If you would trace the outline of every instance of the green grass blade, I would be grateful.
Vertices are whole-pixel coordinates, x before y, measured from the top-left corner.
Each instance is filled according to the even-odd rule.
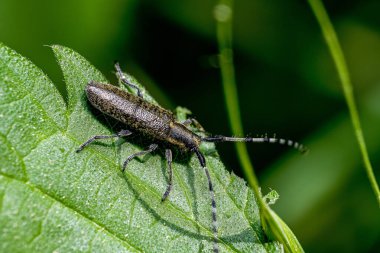
[[[369,157],[357,109],[353,94],[353,88],[343,53],[338,40],[337,36],[325,9],[321,1],[317,0],[309,0],[309,3],[318,21],[331,54],[337,69],[339,77],[341,81],[345,97],[348,107],[352,123],[355,131],[355,135],[357,139],[361,153],[365,169],[371,185],[377,199],[377,200],[380,207],[380,192]]]
[[[219,49],[219,61],[221,69],[222,80],[227,109],[231,128],[234,135],[243,136],[243,130],[238,101],[233,62],[232,37],[232,18],[233,12],[231,0],[221,0],[219,4],[215,7],[214,13],[217,23],[217,37]],[[235,143],[236,148],[240,163],[242,167],[247,180],[254,191],[260,208],[260,216],[264,230],[271,239],[276,240],[283,244],[286,252],[304,252],[300,244],[295,236],[289,228],[270,208],[263,199],[260,191],[258,181],[251,163],[245,143]]]
[[[217,21],[217,37],[219,48],[219,60],[221,69],[222,81],[229,120],[233,135],[243,136],[243,128],[241,122],[240,110],[238,102],[238,98],[236,86],[233,62],[232,39],[232,14],[231,1],[221,1],[221,3],[216,6],[214,14]],[[258,188],[259,188],[257,179],[251,162],[247,150],[245,143],[235,143],[238,156],[246,178],[258,197],[259,193]]]

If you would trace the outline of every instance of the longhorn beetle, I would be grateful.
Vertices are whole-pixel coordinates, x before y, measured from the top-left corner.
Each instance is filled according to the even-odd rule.
[[[208,181],[208,186],[211,198],[212,216],[212,227],[214,238],[214,252],[219,252],[217,242],[218,238],[217,215],[215,196],[213,186],[204,155],[200,152],[199,147],[202,142],[244,142],[267,143],[276,143],[285,144],[293,147],[304,153],[307,149],[302,145],[296,142],[279,138],[270,138],[266,137],[254,138],[249,137],[243,138],[228,137],[220,135],[202,137],[189,129],[188,127],[193,124],[202,131],[203,129],[197,121],[192,118],[188,119],[183,122],[178,122],[173,113],[149,102],[143,99],[142,91],[134,84],[129,81],[122,71],[118,63],[115,63],[116,74],[119,80],[125,85],[137,90],[137,96],[127,92],[113,85],[97,83],[93,81],[89,82],[85,89],[86,94],[89,101],[95,108],[117,120],[125,124],[131,130],[124,130],[112,135],[95,135],[82,144],[75,152],[79,152],[95,140],[100,139],[123,137],[129,136],[134,132],[148,136],[159,143],[165,144],[165,155],[167,162],[169,181],[165,192],[162,197],[162,202],[168,197],[172,187],[172,147],[184,152],[195,153],[201,166],[204,170]],[[135,157],[150,153],[159,148],[157,143],[150,145],[146,150],[138,152],[129,156],[123,163],[122,170],[124,172],[129,162]]]

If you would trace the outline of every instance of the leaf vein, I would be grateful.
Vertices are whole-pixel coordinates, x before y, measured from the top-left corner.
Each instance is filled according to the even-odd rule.
[[[223,185],[221,180],[218,176],[217,173],[214,172],[214,170],[213,166],[209,166],[211,169],[212,173],[217,180],[218,180],[219,184],[220,184],[224,186],[225,187],[221,187],[222,189],[225,193],[231,200],[235,206],[238,210],[242,211],[242,212],[248,223],[250,225],[249,219],[244,211],[240,208],[239,207],[232,196],[231,195],[226,189],[225,185]],[[253,234],[258,240],[259,238],[257,232],[253,229],[252,228]]]
[[[40,108],[40,110],[46,114],[46,118],[51,120],[55,126],[59,129],[63,130],[63,128],[60,128],[58,124],[52,119],[39,101],[41,101],[35,97],[23,84],[24,84],[24,81],[22,80],[16,80],[20,78],[15,78],[13,77],[18,77],[21,75],[15,71],[11,66],[7,65],[4,66],[8,69],[7,70],[13,73],[12,84],[17,83],[22,85],[12,85],[24,91],[25,94],[29,94],[30,95],[32,100],[35,104],[36,106]],[[41,71],[41,74],[47,79],[49,83],[51,83],[50,79]],[[54,88],[56,92],[57,91],[54,85],[53,84],[53,90]],[[67,123],[67,117],[66,119],[66,125]],[[28,64],[31,64],[29,61]]]
[[[7,145],[9,149],[14,151],[17,157],[18,157],[21,164],[21,167],[23,174],[27,181],[28,181],[28,175],[27,173],[25,164],[23,158],[16,148],[14,148],[11,142],[9,142],[8,138],[4,135],[1,133],[0,132],[0,137],[4,139],[2,140],[5,140],[5,144]]]
[[[55,202],[60,204],[73,212],[73,213],[86,219],[89,223],[98,228],[100,228],[117,241],[122,241],[120,242],[125,243],[130,247],[136,250],[141,252],[141,250],[140,250],[134,246],[129,242],[115,234],[107,228],[102,225],[95,220],[92,219],[85,214],[68,205],[64,202],[52,195],[48,193],[41,188],[29,182],[27,186],[43,195],[47,196],[48,197]],[[15,180],[24,183],[26,183],[23,181],[0,172],[0,174],[7,178]],[[55,204],[54,202],[52,206]],[[48,217],[48,215],[45,216]]]
[[[192,214],[194,214],[193,206],[193,202],[190,199],[188,190],[185,183],[182,178],[179,174],[179,173],[174,167],[176,166],[173,166],[173,173],[175,177],[175,179],[178,183],[180,187],[183,190],[187,204],[188,205],[190,209]],[[194,217],[195,216],[191,217],[194,218]]]

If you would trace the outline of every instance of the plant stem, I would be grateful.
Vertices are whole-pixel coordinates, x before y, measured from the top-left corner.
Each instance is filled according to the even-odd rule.
[[[318,21],[331,54],[337,69],[339,77],[341,81],[346,101],[349,111],[351,119],[355,132],[356,137],[358,142],[366,172],[378,202],[380,207],[380,192],[369,157],[364,138],[360,122],[357,108],[353,94],[353,89],[345,59],[336,34],[334,29],[324,7],[322,2],[319,0],[308,0],[311,7]]]
[[[232,0],[221,0],[215,8],[214,14],[217,21],[217,35],[219,50],[219,60],[221,71],[223,87],[230,126],[234,135],[239,136],[243,136],[243,128],[241,122],[240,110],[238,102],[238,96],[236,87],[234,66],[233,63],[232,38]],[[256,195],[261,206],[262,201],[257,178],[254,172],[254,169],[250,160],[245,143],[235,143],[236,150],[245,176]]]
[[[219,61],[221,69],[223,87],[230,124],[233,134],[239,136],[243,136],[243,128],[241,122],[240,112],[234,71],[232,44],[232,0],[220,0],[219,4],[215,8],[215,17],[217,21],[217,35],[219,50]],[[302,247],[295,236],[285,223],[272,211],[263,199],[259,187],[258,181],[249,157],[245,143],[235,143],[236,148],[240,163],[243,169],[246,179],[253,190],[259,207],[260,213],[261,224],[267,236],[272,239],[282,243],[286,252],[304,253]]]

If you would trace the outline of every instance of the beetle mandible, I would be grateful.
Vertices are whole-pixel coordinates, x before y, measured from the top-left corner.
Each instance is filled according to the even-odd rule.
[[[197,121],[192,118],[188,119],[183,122],[178,122],[173,113],[149,102],[143,99],[142,91],[135,85],[129,81],[123,73],[118,63],[115,63],[116,74],[119,80],[124,84],[132,88],[137,90],[137,96],[127,92],[113,85],[97,83],[93,81],[89,82],[85,90],[88,99],[91,104],[100,111],[125,124],[129,128],[112,135],[97,135],[90,138],[79,147],[76,152],[79,152],[95,140],[100,139],[123,137],[129,136],[134,132],[148,136],[159,143],[165,143],[165,155],[167,162],[169,181],[165,192],[162,197],[162,201],[166,200],[172,188],[172,147],[184,152],[195,153],[201,166],[204,170],[208,181],[208,186],[211,198],[212,216],[212,229],[214,237],[214,252],[219,252],[217,243],[218,239],[217,213],[214,190],[210,174],[206,166],[206,160],[199,147],[202,142],[238,142],[277,143],[289,145],[304,153],[307,150],[304,146],[296,142],[275,137],[271,138],[265,137],[253,138],[249,137],[243,138],[230,137],[219,135],[202,137],[190,130],[189,126],[193,124],[202,131],[203,129]],[[129,156],[123,163],[122,170],[124,172],[129,161],[136,157],[152,152],[160,146],[156,143],[150,145],[146,150],[138,152]]]

